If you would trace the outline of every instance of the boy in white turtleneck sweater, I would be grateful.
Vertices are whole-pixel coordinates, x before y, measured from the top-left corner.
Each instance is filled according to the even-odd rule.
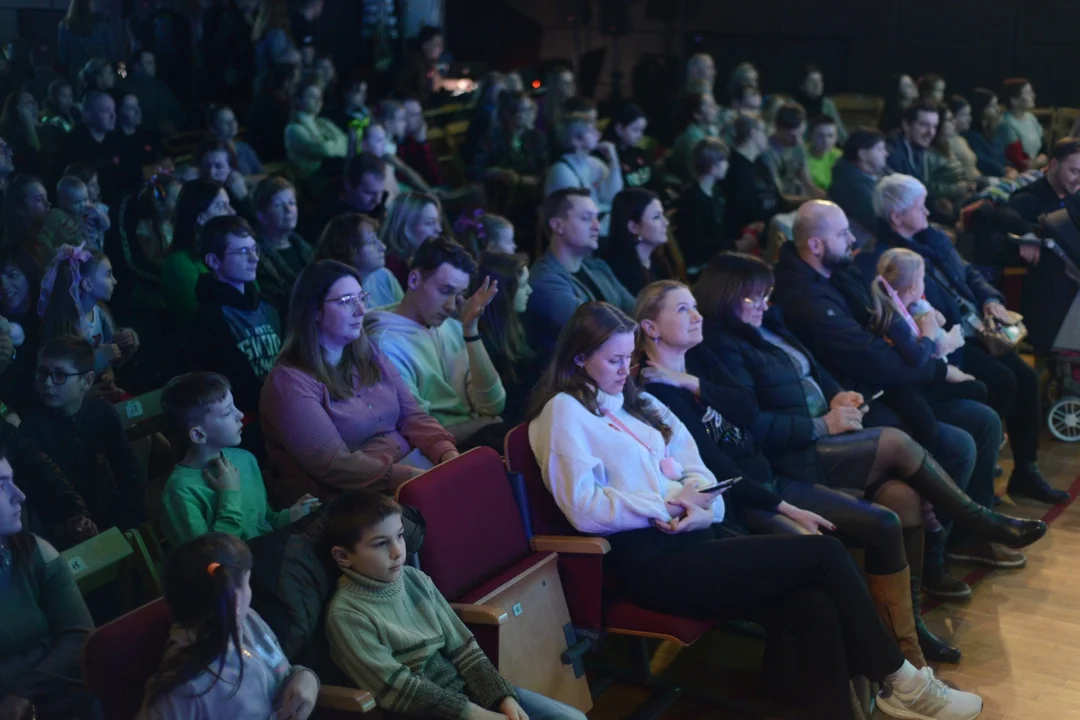
[[[530,445],[539,463],[544,480],[560,508],[575,528],[583,532],[603,535],[649,527],[656,521],[668,524],[680,510],[670,504],[687,485],[702,489],[716,484],[716,478],[705,465],[688,430],[667,408],[649,394],[641,392],[641,397],[659,413],[671,431],[671,440],[666,443],[661,432],[627,412],[623,405],[623,396],[596,391],[601,415],[593,414],[578,400],[566,393],[557,394],[529,426]],[[724,516],[724,501],[718,495],[712,506],[714,522],[720,523]],[[676,470],[665,475],[663,467]]]

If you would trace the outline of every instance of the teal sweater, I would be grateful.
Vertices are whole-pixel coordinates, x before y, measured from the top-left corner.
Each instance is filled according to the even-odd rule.
[[[270,509],[261,472],[254,455],[240,448],[225,448],[223,454],[239,471],[241,488],[236,491],[217,491],[204,479],[201,469],[180,465],[175,466],[166,484],[162,500],[162,526],[165,536],[173,547],[209,532],[226,532],[246,541],[288,525],[290,521],[289,509],[274,511]]]
[[[427,575],[407,565],[395,582],[385,584],[345,569],[337,590],[328,607],[325,621],[332,659],[356,685],[371,690],[380,708],[407,715],[465,720],[470,702],[492,711],[508,696],[518,699],[514,690],[483,653],[472,634],[453,611]]]

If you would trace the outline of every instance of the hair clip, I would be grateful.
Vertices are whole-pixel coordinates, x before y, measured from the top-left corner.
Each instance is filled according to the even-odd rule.
[[[209,575],[213,576],[216,570],[221,567],[220,563],[214,562],[210,562],[207,567],[207,571]]]

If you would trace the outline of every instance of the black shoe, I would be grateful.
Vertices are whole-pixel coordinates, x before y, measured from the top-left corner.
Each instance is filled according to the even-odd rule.
[[[1009,480],[1008,489],[1009,494],[1013,496],[1025,496],[1046,504],[1055,505],[1067,503],[1071,498],[1068,492],[1050,486],[1041,475],[1037,469],[1017,472],[1013,473]]]
[[[925,568],[922,580],[922,589],[929,595],[937,598],[951,600],[968,600],[972,595],[972,588],[961,579],[950,573],[945,566]]]
[[[921,618],[916,618],[916,630],[920,647],[926,660],[930,661],[957,664],[962,660],[962,652],[957,648],[950,645],[935,635],[926,627]]]

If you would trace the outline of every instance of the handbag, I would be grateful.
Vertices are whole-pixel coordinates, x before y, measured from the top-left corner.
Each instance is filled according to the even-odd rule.
[[[1013,311],[1007,311],[1008,320],[1002,321],[995,318],[982,318],[974,304],[955,289],[950,279],[932,262],[926,262],[926,268],[952,297],[964,313],[961,319],[965,337],[973,337],[991,356],[998,357],[1004,355],[1016,349],[1019,344],[1029,333],[1023,322],[1023,316]]]

